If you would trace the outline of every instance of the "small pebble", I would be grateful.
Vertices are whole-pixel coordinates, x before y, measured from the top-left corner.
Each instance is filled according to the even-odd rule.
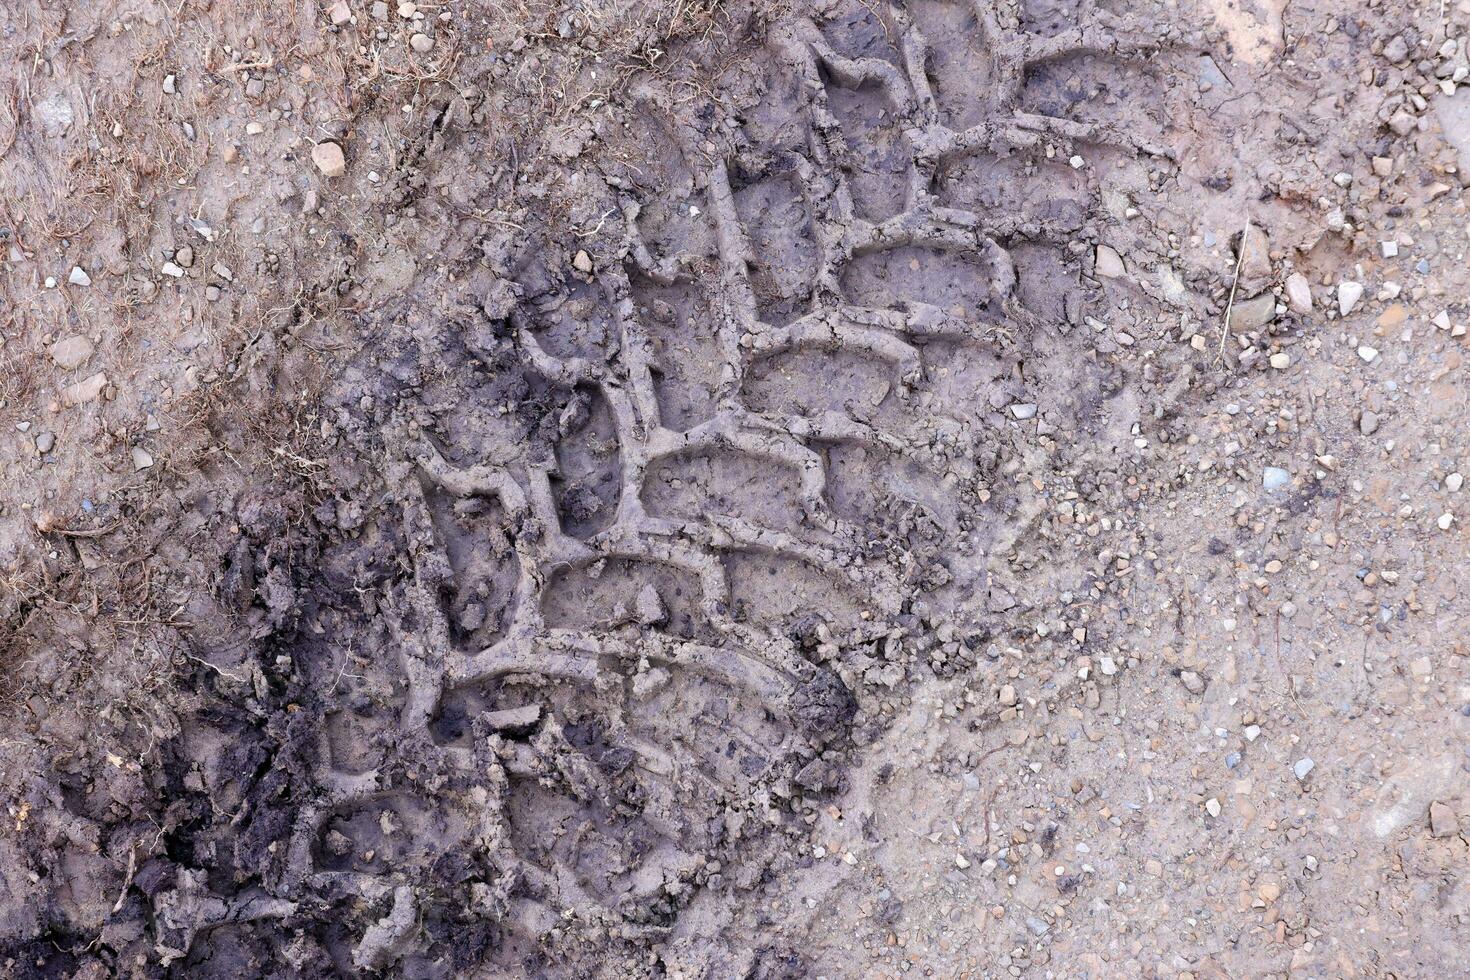
[[[1339,311],[1342,316],[1348,316],[1356,307],[1365,292],[1362,284],[1354,281],[1344,281],[1338,285],[1338,299]]]
[[[1309,757],[1304,757],[1296,762],[1293,766],[1293,771],[1298,780],[1305,780],[1315,767],[1314,761]]]
[[[410,39],[410,46],[418,53],[427,53],[433,49],[435,43],[433,39],[427,35],[420,33],[415,33]]]
[[[84,287],[90,286],[92,282],[88,273],[79,266],[74,266],[71,271],[67,281],[73,285]]]
[[[1307,277],[1300,272],[1289,275],[1285,282],[1285,291],[1289,306],[1295,313],[1310,313],[1313,307],[1310,285]]]
[[[1289,471],[1278,467],[1265,467],[1263,473],[1263,488],[1269,491],[1279,489],[1288,485],[1291,479]]]
[[[317,144],[312,148],[311,155],[312,161],[323,175],[330,178],[339,177],[345,175],[345,158],[341,146],[334,142],[323,142]]]

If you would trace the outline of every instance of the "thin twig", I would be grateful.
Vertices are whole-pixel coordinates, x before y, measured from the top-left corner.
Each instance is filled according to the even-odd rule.
[[[110,533],[115,530],[121,525],[122,521],[117,521],[106,527],[88,530],[80,530],[65,528],[52,528],[42,533],[54,534],[74,538],[96,538]]]
[[[1221,328],[1219,351],[1219,360],[1223,362],[1225,354],[1227,336],[1230,328],[1230,319],[1240,278],[1240,273],[1246,248],[1246,238],[1251,227],[1249,219],[1243,228],[1231,290]]]

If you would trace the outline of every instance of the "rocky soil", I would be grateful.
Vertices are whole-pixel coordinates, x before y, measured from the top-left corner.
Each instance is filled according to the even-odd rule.
[[[547,3],[280,2],[53,4],[19,0],[0,19],[0,974],[19,977],[1314,977],[1463,975],[1470,932],[1470,694],[1466,203],[1470,168],[1470,3],[986,0]]]

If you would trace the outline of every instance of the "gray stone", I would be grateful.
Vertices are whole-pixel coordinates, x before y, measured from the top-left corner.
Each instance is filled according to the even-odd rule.
[[[104,372],[98,372],[84,380],[63,388],[61,394],[63,404],[69,407],[74,407],[94,401],[108,384],[107,378]]]
[[[1438,119],[1444,139],[1456,151],[1458,166],[1462,174],[1470,167],[1470,97],[1462,88],[1453,95],[1437,95],[1433,101],[1433,110]],[[1402,136],[1406,136],[1418,122],[1401,109],[1389,121],[1390,128]],[[1400,116],[1407,116],[1411,127],[1405,132],[1401,132]]]
[[[1452,809],[1442,801],[1435,801],[1430,804],[1428,812],[1431,836],[1440,839],[1456,836],[1459,832],[1458,818]]]
[[[1238,289],[1247,293],[1257,293],[1265,287],[1271,274],[1271,265],[1269,255],[1269,239],[1262,229],[1252,224],[1247,224],[1238,247],[1239,265]]]
[[[1276,313],[1276,298],[1272,293],[1268,292],[1246,300],[1237,300],[1231,308],[1229,320],[1230,330],[1234,333],[1244,333],[1258,330],[1275,319]]]
[[[494,732],[523,732],[533,727],[540,719],[541,709],[538,704],[529,705],[486,712],[479,716],[479,720],[485,729]]]
[[[1126,268],[1122,259],[1118,252],[1109,246],[1099,244],[1096,249],[1094,270],[1096,275],[1109,278],[1117,278],[1126,275]]]
[[[50,356],[57,366],[65,370],[73,370],[85,364],[94,352],[94,345],[86,336],[74,335],[55,342],[50,349]]]
[[[330,178],[339,177],[345,175],[345,158],[342,148],[334,142],[323,142],[314,146],[311,152],[312,161],[323,175]]]
[[[1310,313],[1313,307],[1312,295],[1309,281],[1306,276],[1298,272],[1290,274],[1285,281],[1285,292],[1289,307],[1296,313]]]

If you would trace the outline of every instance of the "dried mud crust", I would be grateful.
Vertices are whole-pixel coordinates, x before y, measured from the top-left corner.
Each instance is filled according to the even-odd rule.
[[[323,731],[301,743],[311,785],[280,849],[268,890],[298,915],[350,911],[365,928],[329,931],[322,946],[337,965],[439,975],[472,968],[532,975],[639,974],[661,968],[766,975],[800,967],[797,952],[722,932],[736,895],[768,885],[785,869],[811,815],[842,784],[846,753],[882,729],[893,708],[882,699],[916,669],[946,673],[974,666],[993,635],[1017,628],[1036,495],[1014,478],[1025,445],[1014,436],[1041,397],[1088,417],[1096,392],[1117,388],[1073,338],[1086,299],[1078,252],[1096,188],[1069,158],[1081,150],[1167,172],[1171,162],[1157,132],[1068,113],[1064,66],[1085,59],[1148,75],[1142,61],[1187,42],[1123,17],[1090,10],[1057,31],[1003,22],[984,5],[923,3],[904,6],[837,4],[777,25],[725,82],[729,120],[716,130],[663,114],[650,96],[633,115],[649,155],[606,181],[610,205],[566,267],[532,234],[485,239],[477,302],[414,353],[406,335],[378,397],[345,388],[337,412],[345,435],[382,460],[390,515],[323,558],[363,601],[358,614],[291,652]],[[1032,367],[1038,360],[1089,382],[1063,391]]]

